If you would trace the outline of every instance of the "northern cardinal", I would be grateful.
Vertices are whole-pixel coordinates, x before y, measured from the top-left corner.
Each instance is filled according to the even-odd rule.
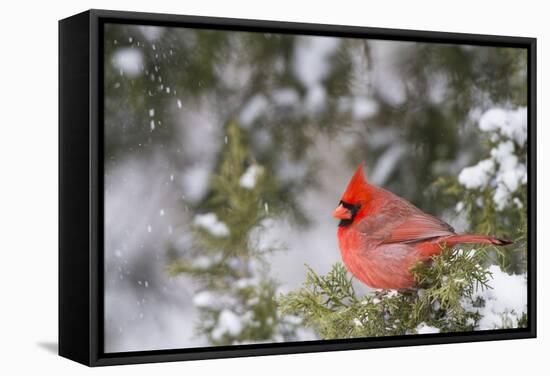
[[[390,289],[415,288],[415,280],[410,269],[419,261],[428,262],[433,255],[440,254],[444,246],[451,247],[461,243],[469,243],[505,245],[513,242],[483,235],[457,234],[451,226],[443,221],[422,211],[406,200],[392,193],[367,182],[363,172],[363,164],[360,164],[350,181],[333,216],[340,220],[337,235],[344,264],[353,275],[371,288]]]

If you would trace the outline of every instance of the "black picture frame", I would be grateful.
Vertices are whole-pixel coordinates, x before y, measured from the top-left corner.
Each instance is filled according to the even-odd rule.
[[[59,21],[59,355],[90,366],[250,356],[436,344],[528,338],[536,338],[536,83],[536,38],[359,27],[175,15],[97,10],[90,10]],[[481,331],[462,333],[413,335],[378,338],[335,340],[227,346],[115,353],[104,353],[103,348],[103,146],[103,47],[103,24],[114,23],[178,26],[224,30],[268,32],[440,43],[514,47],[526,49],[528,53],[528,216],[528,328],[521,329]]]

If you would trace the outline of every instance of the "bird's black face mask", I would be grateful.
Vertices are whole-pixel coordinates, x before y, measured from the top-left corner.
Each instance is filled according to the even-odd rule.
[[[360,208],[360,204],[353,205],[343,201],[339,201],[339,205],[341,205],[350,212],[351,216],[349,219],[341,219],[338,225],[338,227],[346,227],[352,224]]]

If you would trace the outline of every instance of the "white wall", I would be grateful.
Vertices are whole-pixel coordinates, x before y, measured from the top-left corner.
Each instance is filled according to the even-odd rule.
[[[120,1],[97,0],[68,3],[15,1],[3,3],[0,48],[0,122],[0,164],[2,177],[0,200],[0,246],[3,257],[0,266],[0,369],[2,374],[22,374],[28,371],[73,375],[94,373],[111,374],[148,374],[159,371],[164,374],[245,375],[298,373],[343,375],[356,374],[367,375],[386,373],[465,375],[487,373],[503,375],[533,372],[547,364],[550,347],[548,316],[549,273],[545,268],[549,260],[542,230],[539,237],[539,339],[531,340],[341,352],[121,367],[91,370],[53,355],[51,349],[57,340],[57,20],[91,7],[187,14],[431,30],[529,36],[538,38],[538,120],[539,146],[550,140],[547,110],[542,104],[548,103],[548,79],[550,30],[543,1],[440,1],[356,1],[340,0],[331,2],[286,0],[248,2],[244,0],[146,1],[142,0]],[[541,194],[539,200],[539,228],[544,229],[550,223],[545,211],[550,210],[548,196]],[[548,175],[540,167],[538,189],[542,194],[550,189]],[[538,165],[544,166],[550,163],[550,147],[540,147]]]

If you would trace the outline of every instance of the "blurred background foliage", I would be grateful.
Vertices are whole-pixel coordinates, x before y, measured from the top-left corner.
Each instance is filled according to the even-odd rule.
[[[301,79],[294,63],[298,46],[303,40],[296,36],[258,33],[233,33],[175,28],[163,29],[161,39],[152,43],[132,26],[106,27],[105,61],[110,62],[121,48],[139,49],[142,54],[142,72],[130,80],[121,80],[121,70],[108,63],[105,70],[106,112],[105,154],[108,160],[115,160],[119,155],[139,150],[140,154],[157,146],[164,147],[176,163],[183,163],[173,136],[179,124],[168,116],[178,100],[192,106],[206,95],[216,103],[219,118],[229,120],[239,116],[252,99],[265,100],[267,110],[247,122],[251,138],[269,138],[270,145],[259,144],[254,151],[255,157],[269,168],[274,168],[284,152],[291,160],[303,159],[317,132],[333,133],[348,129],[354,134],[353,147],[348,151],[350,161],[366,160],[368,166],[372,166],[395,145],[404,145],[406,149],[400,153],[406,155],[383,181],[388,189],[431,211],[442,209],[421,187],[429,186],[439,175],[457,173],[462,166],[456,164],[458,156],[467,155],[471,161],[481,152],[482,141],[474,128],[468,126],[472,120],[472,111],[497,104],[525,106],[527,100],[526,71],[526,51],[521,49],[452,45],[401,43],[388,57],[398,77],[381,77],[393,81],[405,78],[398,88],[391,90],[384,88],[385,82],[373,83],[364,78],[356,80],[358,75],[372,73],[374,61],[368,41],[348,39],[331,42],[336,44],[328,53],[326,72],[314,85],[320,85],[322,100],[315,104],[316,93],[309,92],[309,78]],[[161,124],[150,132],[149,108],[154,108]],[[353,106],[348,104],[364,93],[365,107],[377,107],[362,110],[360,105]],[[281,187],[281,194],[286,195],[302,187]],[[385,140],[369,139],[374,132],[388,136]],[[305,180],[296,184],[313,182],[314,175]],[[315,61],[310,69],[315,70],[320,63]],[[312,106],[301,106],[310,99]],[[323,59],[325,50],[317,54]]]
[[[131,349],[137,337],[122,340],[124,319],[118,298],[127,296],[143,298],[140,274],[162,286],[151,301],[175,302],[164,280],[166,273],[189,275],[183,285],[191,291],[182,305],[203,289],[222,290],[244,278],[261,277],[273,297],[283,281],[269,277],[269,268],[223,280],[212,261],[236,255],[261,262],[266,251],[250,242],[267,220],[289,220],[296,228],[313,229],[318,220],[309,209],[303,192],[323,189],[331,194],[330,207],[340,199],[327,190],[322,178],[333,175],[336,191],[343,189],[350,170],[365,160],[370,181],[406,198],[429,213],[454,221],[453,225],[499,236],[525,236],[525,211],[519,205],[496,211],[491,200],[494,185],[467,191],[456,178],[463,169],[484,158],[499,142],[480,131],[478,124],[484,112],[494,107],[513,109],[527,106],[527,55],[525,49],[301,36],[296,35],[106,24],[104,44],[105,135],[106,211],[127,234],[154,233],[156,226],[135,224],[136,216],[143,216],[145,224],[155,220],[145,210],[146,202],[162,202],[161,216],[167,219],[166,230],[149,240],[127,247],[127,237],[119,239],[115,233],[106,242],[106,290],[113,292],[113,307],[106,303],[107,349]],[[225,314],[226,331],[214,338],[215,324],[228,305],[206,313],[213,325],[200,327],[199,334],[208,337],[208,343],[225,344],[256,340],[283,340],[306,337],[296,334],[296,319],[279,331],[275,309],[256,318],[263,329],[260,336],[235,334]],[[524,272],[524,241],[512,255],[496,255],[498,262],[509,271]],[[196,216],[207,212],[228,228],[226,240],[211,234],[212,227],[197,228]],[[144,165],[150,166],[143,178],[132,181],[145,191],[138,196],[113,193]],[[239,179],[253,165],[262,171],[249,189],[244,189]],[[204,255],[210,256],[208,271],[199,271],[189,263]],[[262,291],[253,288],[240,297],[240,310]],[[516,143],[515,153],[525,162],[525,144]],[[165,346],[161,339],[151,344],[152,349]],[[338,165],[341,176],[326,169]],[[525,205],[525,190],[516,192]],[[455,211],[458,200],[463,202],[464,210]],[[133,256],[120,255],[122,246]],[[164,197],[153,199],[155,189]]]

